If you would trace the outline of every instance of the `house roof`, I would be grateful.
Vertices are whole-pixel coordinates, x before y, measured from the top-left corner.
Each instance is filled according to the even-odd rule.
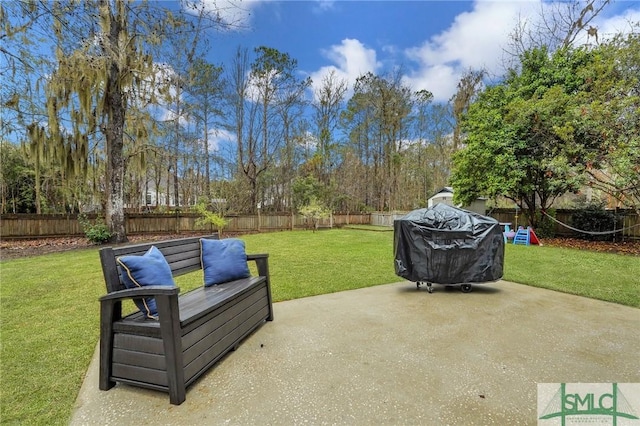
[[[453,188],[451,187],[444,187],[442,188],[431,196],[428,198],[431,199],[439,195],[449,194],[453,194]]]

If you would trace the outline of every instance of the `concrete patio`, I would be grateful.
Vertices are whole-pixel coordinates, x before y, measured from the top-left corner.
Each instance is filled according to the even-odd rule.
[[[436,286],[433,295],[409,281],[284,302],[274,304],[275,320],[264,325],[187,390],[187,400],[180,406],[169,405],[168,394],[122,385],[105,392],[98,390],[98,355],[96,351],[76,403],[71,425],[147,424],[160,425],[286,425],[301,424],[396,425],[400,424],[509,425],[537,424],[537,383],[640,383],[640,310],[570,295],[503,281],[475,286],[472,293],[461,293],[459,288]]]

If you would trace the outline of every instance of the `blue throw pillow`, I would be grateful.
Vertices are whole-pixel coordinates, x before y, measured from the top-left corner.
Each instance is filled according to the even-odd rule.
[[[142,256],[134,255],[122,256],[116,259],[118,263],[122,268],[122,280],[126,288],[133,288],[154,285],[158,285],[175,286],[170,266],[167,262],[162,253],[157,247],[153,246]],[[136,305],[147,318],[157,319],[158,316],[155,298],[150,297],[139,299],[133,299]]]
[[[206,287],[248,277],[250,276],[245,249],[245,245],[244,241],[237,239],[226,239],[220,240],[200,239],[201,247],[201,262],[204,273],[204,285]]]

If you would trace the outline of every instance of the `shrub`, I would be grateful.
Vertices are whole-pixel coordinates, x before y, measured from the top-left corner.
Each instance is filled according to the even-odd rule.
[[[109,241],[112,236],[112,234],[107,226],[101,218],[96,219],[95,223],[92,224],[88,219],[85,214],[81,214],[78,216],[78,220],[82,228],[85,235],[90,242],[94,244],[103,244]]]
[[[320,203],[314,198],[311,198],[311,201],[306,205],[300,208],[299,207],[299,212],[305,219],[307,223],[311,225],[314,232],[318,227],[321,218],[328,218],[330,215],[330,210]]]
[[[536,222],[539,224],[535,230],[537,236],[541,238],[553,238],[555,235],[555,222],[538,210],[536,213]],[[555,218],[556,214],[555,209],[549,209],[545,211],[547,215]]]
[[[222,237],[222,231],[224,227],[228,224],[228,220],[226,220],[223,216],[208,210],[206,205],[204,202],[200,202],[194,206],[195,211],[202,216],[196,221],[196,225],[210,225],[216,228],[217,231],[220,238]]]
[[[603,232],[615,230],[616,221],[615,216],[612,212],[605,210],[603,206],[599,204],[589,204],[573,213],[572,218],[572,226],[586,232],[580,233],[579,238],[595,241],[609,241],[614,238],[614,234],[594,235],[587,232]]]

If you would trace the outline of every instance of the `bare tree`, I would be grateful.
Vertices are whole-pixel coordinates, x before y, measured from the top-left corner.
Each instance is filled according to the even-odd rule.
[[[317,145],[316,152],[319,157],[319,167],[317,179],[329,185],[329,168],[331,161],[333,146],[334,133],[339,123],[340,112],[343,106],[345,96],[348,86],[346,80],[339,78],[333,70],[330,73],[324,76],[320,86],[315,91],[314,100],[312,104],[315,114],[316,135]]]
[[[462,118],[477,94],[481,89],[485,72],[479,71],[469,70],[461,78],[457,85],[457,90],[450,100],[452,107],[453,118],[455,122],[453,130],[453,151],[457,150],[461,142],[461,122]]]
[[[231,112],[230,119],[227,125],[235,134],[237,150],[236,159],[237,171],[236,178],[244,177],[250,186],[249,200],[237,202],[237,208],[247,211],[254,211],[256,203],[258,168],[258,157],[257,136],[254,123],[257,110],[256,104],[248,101],[250,94],[250,81],[249,77],[250,63],[248,49],[238,47],[228,72],[228,101]]]
[[[212,196],[211,189],[211,158],[209,140],[210,134],[217,130],[216,127],[219,123],[222,116],[221,104],[222,100],[223,90],[221,76],[224,69],[220,66],[216,66],[201,59],[196,59],[192,65],[190,91],[191,98],[190,103],[190,115],[197,119],[197,124],[202,132],[202,137],[204,165],[204,192],[209,202]]]
[[[349,100],[342,124],[349,135],[350,142],[357,151],[365,150],[363,161],[367,163],[371,160],[374,203],[378,210],[395,210],[401,201],[399,173],[403,152],[409,138],[411,114],[413,102],[411,89],[402,84],[399,72],[382,77],[367,72],[356,80],[353,97]]]
[[[519,57],[522,53],[532,48],[546,46],[551,52],[562,47],[567,47],[573,44],[581,32],[585,31],[589,37],[593,37],[598,42],[598,29],[592,25],[595,18],[610,4],[612,0],[572,0],[565,2],[553,2],[549,3],[543,2],[540,5],[539,19],[529,20],[525,17],[521,16],[511,33],[509,45],[505,50],[509,61]]]

